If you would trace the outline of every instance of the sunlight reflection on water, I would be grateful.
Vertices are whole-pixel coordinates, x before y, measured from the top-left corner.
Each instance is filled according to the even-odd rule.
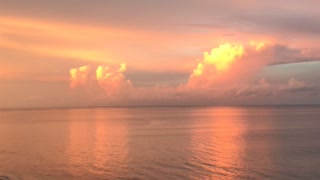
[[[318,167],[320,163],[320,142],[316,139],[320,134],[320,108],[316,106],[304,107],[225,107],[203,108],[104,108],[70,109],[24,110],[0,111],[0,176],[7,176],[13,179],[266,179],[301,179],[320,178]]]

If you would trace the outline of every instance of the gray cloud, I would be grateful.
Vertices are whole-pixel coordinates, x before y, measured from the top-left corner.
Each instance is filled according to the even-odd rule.
[[[250,30],[254,32],[273,33],[284,33],[284,35],[293,34],[306,36],[310,35],[315,36],[320,36],[320,26],[318,22],[320,21],[319,15],[316,16],[314,15],[295,14],[293,13],[291,14],[276,13],[272,14],[261,14],[245,15],[232,18],[238,22],[247,26]]]
[[[306,62],[313,61],[320,61],[320,57],[310,55],[306,54],[303,54],[303,50],[301,49],[295,48],[291,48],[285,45],[281,45],[277,44],[278,45],[273,46],[274,54],[274,59],[269,65],[287,64],[290,63]]]
[[[232,96],[240,98],[251,98],[272,97],[278,97],[291,95],[295,94],[300,96],[303,95],[317,95],[320,89],[319,85],[293,79],[291,79],[286,83],[269,83],[263,79],[261,80],[260,80],[258,84],[242,84],[235,87],[230,90],[228,90],[226,94],[232,95]]]
[[[138,70],[139,71],[131,70],[129,68],[128,72],[125,72],[125,75],[131,80],[134,85],[138,87],[143,86],[168,85],[175,86],[185,82],[188,78],[190,74],[189,73],[169,72],[150,72]]]

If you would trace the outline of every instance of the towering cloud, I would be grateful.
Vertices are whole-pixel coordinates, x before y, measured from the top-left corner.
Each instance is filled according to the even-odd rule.
[[[115,68],[112,66],[101,65],[96,68],[95,74],[90,73],[91,67],[89,66],[84,66],[77,68],[72,68],[70,71],[70,87],[73,88],[80,86],[85,86],[90,89],[90,93],[96,94],[96,96],[102,97],[117,98],[116,96],[120,97],[120,95],[128,94],[132,86],[131,81],[127,79],[125,75],[123,74],[126,70],[126,64],[122,63],[119,68]],[[103,90],[104,94],[101,94],[101,89]]]
[[[217,48],[212,49],[211,52],[205,52],[203,62],[200,62],[197,67],[193,72],[192,76],[199,76],[203,74],[206,69],[204,68],[207,66],[211,66],[211,68],[213,67],[216,73],[220,73],[227,70],[232,64],[235,60],[243,55],[244,51],[244,49],[242,45],[232,45],[228,43],[226,44],[221,45]]]
[[[84,66],[77,68],[72,68],[70,71],[70,87],[73,88],[77,87],[78,86],[85,85],[87,82],[89,78],[90,67],[87,65],[88,66]]]
[[[130,81],[126,79],[125,75],[122,73],[126,71],[126,64],[122,63],[118,69],[115,69],[111,67],[107,66],[99,66],[96,70],[96,79],[99,85],[105,90],[106,94],[110,96],[113,95],[122,93],[126,91],[132,87],[132,85]]]
[[[193,72],[190,76],[187,86],[192,88],[195,87],[201,87],[206,86],[211,84],[215,81],[221,76],[222,76],[231,69],[234,64],[244,55],[244,46],[242,45],[234,45],[227,43],[223,44],[216,48],[214,48],[209,52],[204,52],[203,60],[201,61],[193,71]]]
[[[146,102],[166,104],[162,102],[180,103],[176,102],[196,102],[200,104],[203,101],[220,101],[218,100],[240,101],[244,98],[259,98],[284,96],[285,94],[300,93],[307,95],[315,94],[318,87],[310,84],[306,82],[297,80],[292,78],[285,82],[274,82],[263,79],[257,80],[257,74],[265,66],[276,61],[274,58],[277,52],[277,45],[258,41],[252,41],[247,44],[233,44],[227,43],[214,48],[208,52],[204,52],[203,58],[191,73],[187,82],[179,84],[178,86],[171,86],[167,85],[146,87],[134,87],[128,78],[124,74],[128,68],[124,62],[117,67],[107,65],[101,65],[96,68],[95,75],[89,75],[90,68],[86,66],[70,70],[71,80],[71,87],[83,85],[88,81],[95,82],[86,84],[89,86],[95,86],[95,97],[99,97],[100,101],[114,102],[122,99],[130,102]]]

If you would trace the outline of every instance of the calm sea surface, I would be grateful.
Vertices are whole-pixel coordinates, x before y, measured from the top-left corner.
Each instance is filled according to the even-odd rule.
[[[237,107],[173,108],[108,108],[25,110],[6,110],[0,111],[0,179],[7,177],[11,179],[32,180],[58,180],[71,179],[82,180],[123,179],[158,179],[162,180],[179,179],[320,179],[320,106],[269,106],[267,107]]]

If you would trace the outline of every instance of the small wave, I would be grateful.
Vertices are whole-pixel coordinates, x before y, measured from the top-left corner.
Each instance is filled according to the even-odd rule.
[[[10,178],[8,176],[0,175],[0,180],[10,180]]]

